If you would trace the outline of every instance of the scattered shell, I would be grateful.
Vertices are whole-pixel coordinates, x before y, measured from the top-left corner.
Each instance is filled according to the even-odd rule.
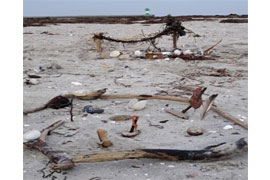
[[[110,57],[114,58],[120,56],[121,54],[121,52],[119,51],[113,51],[110,53]]]
[[[233,129],[233,126],[229,125],[227,125],[223,127],[224,130]]]
[[[119,60],[130,60],[131,58],[129,55],[125,54],[119,56]]]
[[[188,127],[187,133],[192,136],[195,136],[202,135],[204,131],[202,128],[196,127],[190,127],[189,129]]]
[[[185,55],[192,54],[191,50],[186,50],[182,53]]]
[[[169,52],[162,52],[162,55],[171,55],[173,53]]]
[[[36,85],[40,83],[39,80],[35,79],[25,79],[24,82],[25,84],[30,85]]]
[[[141,57],[142,56],[142,52],[138,50],[137,49],[134,53],[135,57]]]
[[[163,60],[169,61],[170,59],[171,58],[166,58]]]
[[[77,82],[71,82],[72,85],[83,85],[81,83]]]
[[[143,110],[145,108],[147,101],[148,100],[144,100],[138,101],[137,99],[133,99],[129,102],[128,107],[128,108],[133,110],[136,111]]]
[[[23,142],[27,142],[38,139],[41,135],[41,132],[37,130],[31,130],[27,132],[23,135]]]
[[[176,55],[180,55],[182,53],[181,50],[177,49],[176,49],[172,52]]]

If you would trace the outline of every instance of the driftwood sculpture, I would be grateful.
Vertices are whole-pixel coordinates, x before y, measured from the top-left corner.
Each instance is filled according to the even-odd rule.
[[[149,100],[153,99],[164,100],[181,102],[185,103],[189,103],[190,100],[187,98],[175,97],[169,96],[149,95],[142,94],[140,95],[134,95],[130,94],[122,95],[104,95],[105,91],[106,93],[106,89],[107,88],[95,91],[88,93],[84,92],[82,93],[75,93],[64,95],[63,96],[63,97],[70,98],[77,98],[83,100],[105,99],[135,99],[133,98],[142,99],[149,99]],[[212,105],[211,110],[212,110],[221,116],[245,128],[246,129],[248,129],[248,125],[231,115]],[[36,108],[32,110],[25,110],[23,114],[27,114],[35,112],[46,109],[46,106],[47,105],[43,105],[42,107]],[[45,108],[41,108],[44,107],[45,107]]]
[[[65,152],[53,150],[53,148],[49,147],[46,142],[46,136],[53,130],[64,123],[64,121],[58,121],[43,130],[39,139],[25,143],[23,147],[35,149],[41,152],[49,158],[52,164],[51,167],[54,170],[65,170],[72,169],[76,163],[81,163],[98,162],[119,160],[128,159],[134,159],[145,158],[160,159],[180,161],[184,160],[187,161],[201,161],[218,160],[230,157],[247,151],[248,149],[248,138],[242,138],[232,143],[221,143],[216,145],[212,145],[205,148],[201,150],[186,150],[164,149],[140,149],[130,150],[115,152],[109,152],[103,153],[82,155],[78,155],[72,158],[68,158]]]

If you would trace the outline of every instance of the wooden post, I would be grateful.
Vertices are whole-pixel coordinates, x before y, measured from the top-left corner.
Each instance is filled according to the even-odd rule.
[[[96,51],[98,52],[102,52],[103,48],[102,47],[102,43],[101,39],[95,38],[93,38],[94,41],[96,45]],[[101,33],[96,33],[97,36],[101,35],[99,34]]]
[[[174,30],[173,35],[173,48],[177,48],[177,34]]]

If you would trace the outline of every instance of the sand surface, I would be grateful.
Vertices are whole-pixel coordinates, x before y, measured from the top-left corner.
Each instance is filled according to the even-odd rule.
[[[30,109],[40,106],[55,96],[77,90],[86,89],[90,91],[104,88],[108,88],[106,94],[154,94],[184,97],[190,97],[194,88],[204,86],[208,88],[203,98],[215,93],[219,94],[215,102],[218,107],[247,123],[248,119],[248,24],[223,24],[218,21],[202,21],[200,22],[186,22],[182,24],[186,27],[201,35],[196,41],[190,36],[181,37],[178,42],[179,48],[196,50],[200,48],[207,49],[221,39],[223,39],[220,45],[215,48],[213,54],[221,57],[215,60],[185,62],[180,59],[167,61],[163,59],[154,61],[143,59],[120,60],[116,58],[99,59],[100,54],[96,53],[94,44],[87,40],[96,32],[104,32],[113,37],[125,37],[140,34],[142,30],[146,34],[158,31],[162,28],[164,24],[154,24],[147,26],[140,24],[125,25],[121,24],[62,24],[39,27],[24,27],[24,33],[33,33],[24,35],[24,77],[31,73],[41,76],[37,85],[24,85],[24,109]],[[209,112],[204,120],[200,120],[200,109],[188,111],[189,120],[180,119],[165,112],[164,108],[173,108],[179,111],[187,107],[187,104],[177,102],[156,100],[149,100],[144,110],[134,112],[126,109],[129,99],[115,99],[88,101],[74,100],[74,122],[70,122],[69,107],[58,110],[49,109],[24,116],[24,132],[33,129],[41,130],[51,124],[59,120],[66,120],[65,125],[55,130],[47,139],[48,144],[57,150],[63,150],[71,156],[79,154],[84,154],[142,148],[201,149],[207,146],[224,142],[232,142],[248,135],[248,131],[221,117],[212,111]],[[84,180],[94,179],[107,180],[119,180],[126,179],[141,180],[210,179],[232,179],[247,180],[248,161],[247,153],[227,160],[210,162],[176,162],[147,159],[78,164],[71,170],[54,174],[46,179],[53,179],[54,175],[57,179]],[[48,163],[48,158],[34,150],[24,149],[24,180],[36,180],[43,179],[41,170]],[[140,116],[138,123],[141,134],[131,139],[121,137],[121,132],[130,129],[131,121],[117,122],[112,122],[109,117],[122,114]],[[132,55],[135,50],[146,50],[150,44],[144,43],[122,45],[116,43],[104,42],[104,52],[118,50],[126,54]],[[106,149],[99,147],[99,140],[96,133],[96,129],[106,129],[109,134],[109,138],[114,145]],[[103,114],[89,114],[85,116],[82,110],[86,104],[105,109]],[[159,42],[158,46],[164,51],[172,50],[172,37],[164,36]],[[203,135],[194,137],[187,135],[186,130],[193,126],[201,127],[206,131]],[[215,77],[206,74],[212,74],[225,67],[227,76]],[[165,128],[161,129],[154,126],[149,126],[149,122],[155,125],[161,125]],[[232,129],[222,129],[227,125],[233,125]],[[57,35],[40,34],[46,31]],[[170,120],[163,124],[158,122],[163,120]],[[45,173],[49,175],[49,168],[45,168]],[[77,129],[68,131],[68,126]],[[55,64],[60,65],[60,70]],[[75,81],[82,85],[76,85]]]

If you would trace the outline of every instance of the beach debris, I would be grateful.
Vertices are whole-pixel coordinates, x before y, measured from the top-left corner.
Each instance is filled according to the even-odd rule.
[[[193,54],[191,50],[188,49],[188,50],[183,51],[183,55],[189,55]]]
[[[63,67],[58,64],[54,63],[51,63],[48,67],[47,65],[47,69],[53,69],[54,70],[59,69],[63,69]]]
[[[142,53],[143,54],[140,50],[136,50],[135,52],[134,50],[134,56],[138,58],[142,57]]]
[[[86,112],[92,114],[96,114],[94,113],[99,114],[100,114],[104,112],[104,109],[97,108],[93,108],[93,106],[89,105],[88,105],[83,108],[83,112]]]
[[[213,94],[215,95],[211,95],[205,102],[204,100],[203,107],[201,113],[201,120],[204,119],[204,118],[206,114],[211,108],[213,104],[215,99],[218,95],[219,94]]]
[[[52,163],[50,167],[54,170],[66,170],[71,169],[74,167],[74,163],[67,155],[67,154],[61,151],[57,151],[50,147],[48,145],[46,142],[46,138],[48,134],[49,133],[64,123],[64,121],[57,121],[41,131],[41,134],[39,138],[34,141],[24,142],[23,144],[25,148],[29,148],[38,150],[39,151],[49,158],[51,163]]]
[[[248,138],[241,138],[234,142],[220,143],[215,145],[211,145],[203,149],[199,150],[186,150],[164,149],[139,149],[122,151],[114,152],[109,152],[97,154],[79,155],[72,158],[73,163],[92,162],[99,162],[120,160],[129,159],[133,159],[146,158],[166,160],[185,161],[189,161],[193,162],[199,160],[205,161],[206,160],[212,160],[210,161],[216,160],[220,161],[221,159],[230,157],[235,156],[239,154],[247,152],[248,148]]]
[[[206,87],[202,89],[202,87],[198,87],[200,88],[195,89],[192,96],[189,101],[189,105],[190,104],[186,109],[182,110],[182,113],[186,113],[189,109],[193,107],[195,110],[199,108],[202,104],[203,100],[202,102],[202,97],[201,97],[204,92],[207,88]]]
[[[163,120],[159,121],[159,123],[165,123],[169,121],[170,120]]]
[[[113,51],[110,53],[110,57],[114,58],[119,57],[122,53],[119,51]]]
[[[98,136],[102,146],[103,147],[107,148],[108,147],[112,145],[111,140],[110,142],[107,138],[108,134],[106,130],[100,129],[98,129],[97,132]]]
[[[72,123],[73,121],[73,112],[72,114],[73,106],[73,98],[71,98],[70,103],[70,119]]]
[[[121,60],[130,60],[131,59],[130,55],[127,54],[123,54],[118,57],[120,61]]]
[[[164,57],[162,53],[150,52],[150,51],[146,53],[145,58],[148,59],[153,59],[151,60],[158,59],[164,59]]]
[[[128,104],[128,108],[133,110],[136,111],[143,110],[146,106],[147,100],[144,100],[138,101],[138,99],[132,99]]]
[[[75,91],[72,93],[72,97],[73,96],[79,99],[84,100],[92,100],[97,99],[106,92],[107,88],[103,88],[105,89],[102,89],[95,91],[90,92],[86,90],[81,90]]]
[[[173,51],[173,54],[177,55],[181,55],[182,53],[181,49],[177,48],[176,47]]]
[[[42,106],[31,110],[27,110],[23,112],[26,115],[30,113],[37,112],[43,110],[47,108],[55,109],[59,109],[67,107],[71,104],[70,103],[69,99],[63,96],[59,95],[60,96],[57,96],[48,101],[45,105]]]
[[[165,109],[165,112],[169,113],[173,115],[182,119],[189,119],[189,118],[186,113],[175,111],[177,110],[171,109]]]
[[[25,80],[24,78],[24,83],[27,85],[36,85],[40,84],[39,80],[37,79],[31,79],[33,78],[30,79],[26,78]]]
[[[222,128],[225,130],[233,129],[233,126],[231,125],[227,125]]]
[[[58,33],[53,33],[46,31],[41,32],[40,34],[53,35],[61,35]]]
[[[94,41],[96,45],[97,50],[95,51],[100,52],[102,52],[103,48],[102,47],[102,43],[101,39],[95,37],[103,36],[103,33],[95,33],[95,34],[92,38]]]
[[[130,130],[129,131],[125,131],[120,134],[124,137],[133,137],[137,136],[140,132],[141,131],[137,130],[138,127],[137,122],[139,118],[139,116],[132,115],[134,116],[131,117],[132,123],[132,125]]]
[[[78,82],[71,82],[72,86],[73,85],[79,86],[83,84],[79,82]]]
[[[34,74],[28,74],[26,75],[30,78],[41,78],[41,76]]]
[[[204,130],[202,128],[198,127],[191,127],[187,129],[187,133],[192,136],[198,136],[203,134],[204,132]]]
[[[164,127],[164,126],[156,124],[152,124],[150,120],[148,120],[146,121],[150,124],[148,125],[151,126],[161,129],[165,128]]]
[[[203,54],[210,54],[211,50],[215,48],[216,46],[222,42],[222,39],[220,40],[215,44],[209,48],[205,50],[204,50]]]
[[[124,121],[131,120],[131,116],[129,115],[117,115],[113,116],[109,118],[110,120],[118,122],[119,121]]]
[[[27,142],[35,140],[39,138],[41,134],[41,132],[37,130],[29,130],[31,131],[27,131],[23,136],[23,141],[24,143]]]

